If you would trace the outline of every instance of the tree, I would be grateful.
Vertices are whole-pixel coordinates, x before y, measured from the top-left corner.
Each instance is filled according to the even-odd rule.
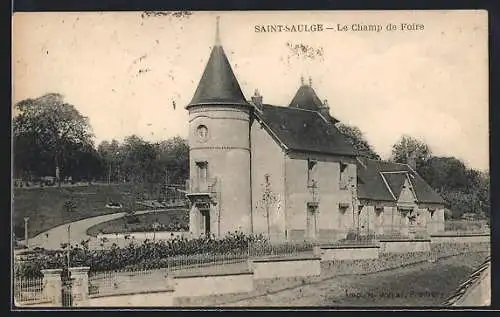
[[[260,202],[260,204],[263,208],[265,212],[265,216],[267,221],[267,234],[269,239],[271,238],[270,219],[270,210],[272,206],[279,202],[279,197],[273,191],[271,187],[270,176],[269,174],[265,174],[264,177],[265,178],[263,186],[262,195]]]
[[[418,168],[418,173],[449,203],[453,218],[457,218],[466,213],[474,213],[488,217],[490,212],[490,201],[489,174],[468,168],[461,160],[453,157],[431,157]]]
[[[71,154],[89,145],[93,146],[91,129],[88,119],[82,115],[74,106],[65,102],[63,95],[56,93],[49,93],[40,97],[23,100],[15,104],[15,108],[18,112],[13,121],[14,147],[15,152],[14,159],[17,172],[22,174],[23,171],[33,172],[38,175],[54,175],[50,172],[60,171],[61,175],[58,179],[58,185],[60,186],[62,176],[70,174],[67,164]]]
[[[431,152],[429,146],[423,142],[411,136],[404,135],[392,146],[392,153],[391,160],[398,163],[412,164],[411,160],[415,158],[415,164],[417,168],[431,157]]]
[[[372,146],[368,142],[365,138],[364,135],[360,129],[356,127],[347,125],[342,123],[337,123],[336,127],[347,139],[349,143],[353,145],[355,149],[359,152],[359,155],[372,159],[379,160],[381,159],[379,155],[374,151]]]
[[[468,176],[467,168],[463,162],[456,158],[452,157],[431,157],[417,167],[417,171],[426,181],[432,187],[439,192],[443,192],[447,190],[465,190],[469,181],[469,177],[473,177],[472,175]]]
[[[185,180],[189,178],[189,146],[187,140],[177,136],[159,143],[159,148],[160,158],[159,156],[160,163],[168,172],[169,183],[176,184],[183,184]]]
[[[120,180],[120,176],[119,169],[123,162],[123,156],[121,150],[121,144],[116,140],[114,139],[110,142],[106,141],[102,141],[98,146],[97,150],[104,166],[106,168],[106,172],[103,171],[103,175],[107,175],[108,182]]]

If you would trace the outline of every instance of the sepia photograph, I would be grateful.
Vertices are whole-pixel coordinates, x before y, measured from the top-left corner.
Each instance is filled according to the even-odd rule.
[[[118,308],[224,308],[239,307],[414,308],[485,307],[491,305],[491,285],[488,36],[488,13],[484,10],[425,10],[417,11],[241,11],[17,12],[12,17],[12,76],[11,309]]]

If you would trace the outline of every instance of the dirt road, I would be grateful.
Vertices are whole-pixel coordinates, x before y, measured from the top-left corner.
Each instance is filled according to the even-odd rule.
[[[440,260],[435,263],[421,263],[389,271],[368,274],[337,277],[319,283],[302,286],[296,288],[224,305],[225,306],[318,306],[322,307],[355,306],[439,306],[473,270],[477,265],[481,264],[485,257],[484,253],[469,255],[462,255]]]

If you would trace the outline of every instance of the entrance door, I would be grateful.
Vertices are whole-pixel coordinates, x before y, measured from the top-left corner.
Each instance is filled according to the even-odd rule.
[[[204,210],[200,210],[201,216],[201,226],[200,226],[202,230],[201,230],[203,234],[208,235],[206,236],[210,235],[210,211],[206,209],[202,209]]]
[[[310,239],[316,239],[317,233],[317,208],[318,207],[309,205],[307,208],[307,237]]]

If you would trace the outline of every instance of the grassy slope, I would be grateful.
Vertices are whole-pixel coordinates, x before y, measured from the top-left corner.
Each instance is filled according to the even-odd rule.
[[[459,256],[441,260],[436,263],[430,263],[418,265],[396,270],[391,273],[383,273],[379,276],[375,275],[370,275],[357,278],[347,287],[347,295],[336,297],[326,298],[324,303],[329,305],[350,306],[438,306],[452,294],[461,282],[467,278],[484,259],[484,255],[473,255]]]
[[[130,206],[130,199],[131,185],[125,184],[119,185],[96,185],[73,187],[68,187],[59,189],[56,187],[34,188],[30,189],[18,188],[14,190],[12,219],[14,224],[14,231],[17,237],[24,237],[24,222],[23,218],[27,215],[30,219],[28,228],[30,237],[56,226],[73,221],[95,216],[129,210]],[[71,198],[76,204],[76,210],[72,213],[67,213],[63,207],[64,202]],[[124,208],[120,210],[105,208],[106,203],[110,201],[121,202]],[[138,208],[145,209],[143,206]]]
[[[422,263],[387,271],[361,275],[341,276],[318,283],[298,287],[279,292],[237,302],[228,306],[296,306],[349,307],[370,306],[440,306],[445,299],[454,292],[460,283],[464,281],[485,258],[485,252],[456,256],[440,260],[436,263]]]
[[[137,228],[153,224],[157,220],[161,224],[167,225],[173,222],[180,222],[189,226],[189,211],[184,209],[174,209],[172,210],[164,211],[153,213],[138,215],[137,216],[140,222],[132,224],[128,224],[125,218],[120,218],[113,220],[107,221],[91,227],[87,231],[87,235],[96,236],[99,232],[106,233],[111,233],[130,232],[137,231]]]

